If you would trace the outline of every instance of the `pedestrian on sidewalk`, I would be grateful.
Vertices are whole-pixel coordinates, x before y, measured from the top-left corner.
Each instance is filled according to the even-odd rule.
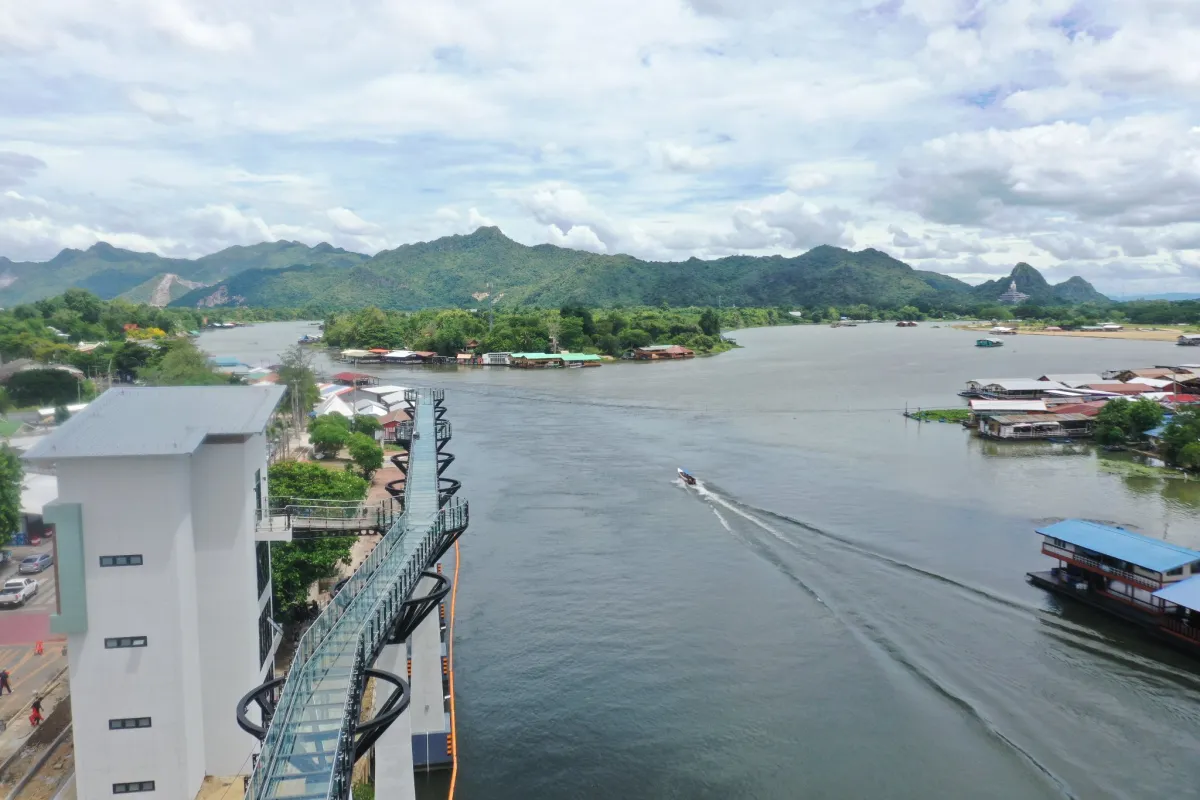
[[[10,676],[7,670],[0,669],[0,695],[3,695],[4,690],[7,689],[10,695],[13,693],[9,680]]]
[[[36,697],[31,706],[30,722],[32,727],[37,727],[43,719],[41,709],[41,704],[42,702],[40,697]]]

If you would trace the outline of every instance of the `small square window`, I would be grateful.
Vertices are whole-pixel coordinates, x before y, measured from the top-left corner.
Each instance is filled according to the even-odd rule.
[[[114,637],[105,639],[105,649],[147,647],[147,637],[143,636],[135,636],[133,637]]]
[[[129,555],[99,556],[100,567],[139,566],[143,564],[143,556],[139,554],[127,554]]]
[[[110,730],[121,730],[151,727],[151,717],[140,717],[138,718],[109,719],[109,726]]]

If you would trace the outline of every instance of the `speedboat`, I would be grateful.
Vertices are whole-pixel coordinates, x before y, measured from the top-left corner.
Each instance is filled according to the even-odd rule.
[[[697,482],[696,478],[683,468],[678,468],[678,473],[682,481],[689,486],[694,486]]]

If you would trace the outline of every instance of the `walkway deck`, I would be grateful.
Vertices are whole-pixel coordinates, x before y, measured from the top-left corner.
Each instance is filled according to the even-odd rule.
[[[437,483],[438,460],[433,393],[417,392],[404,513],[299,642],[295,665],[289,674],[270,725],[246,797],[255,800],[327,800],[348,794],[349,763],[354,757],[354,733],[359,714],[363,672],[379,655],[401,603],[413,594],[423,569],[436,554],[435,547],[443,528],[465,523],[465,507],[450,508],[440,517]],[[462,520],[446,520],[458,514]]]

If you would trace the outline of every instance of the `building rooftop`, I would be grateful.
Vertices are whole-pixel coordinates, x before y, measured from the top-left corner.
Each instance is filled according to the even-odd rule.
[[[1060,383],[1068,387],[1075,388],[1093,383],[1102,383],[1104,380],[1102,376],[1098,374],[1048,374],[1043,376],[1038,380]]]
[[[26,452],[24,459],[34,462],[53,462],[70,458],[177,455],[193,453],[207,435],[249,435],[263,432],[286,387],[274,386],[207,386],[203,387],[126,387],[110,389]]]
[[[1045,400],[997,400],[973,399],[969,401],[970,410],[978,412],[987,411],[1041,412],[1048,411]]]
[[[1157,597],[1174,604],[1193,610],[1200,611],[1200,576],[1194,576],[1170,585],[1153,593]]]
[[[1066,388],[1053,381],[1047,381],[1024,378],[1003,378],[999,379],[974,379],[968,382],[984,388],[998,387],[1006,391],[1048,391],[1052,389]]]
[[[1050,537],[1157,572],[1162,573],[1200,560],[1199,552],[1127,530],[1078,519],[1070,519],[1037,529],[1037,533]]]

